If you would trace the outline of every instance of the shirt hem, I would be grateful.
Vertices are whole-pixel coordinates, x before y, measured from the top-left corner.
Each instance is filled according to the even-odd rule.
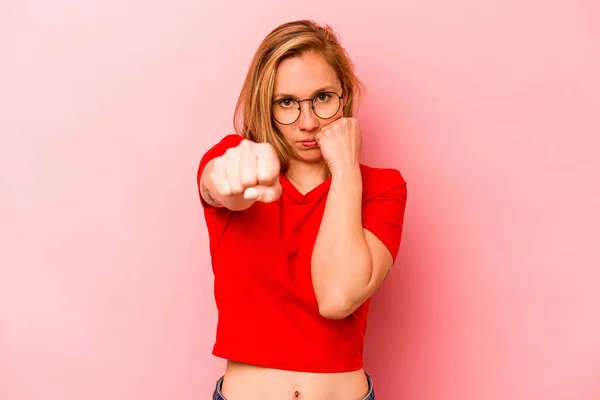
[[[253,355],[243,354],[235,354],[222,350],[215,346],[212,352],[213,356],[223,359],[261,367],[299,372],[316,373],[336,373],[353,372],[363,368],[363,364],[362,359],[343,363],[337,362],[333,360],[329,363],[296,362],[292,363],[276,359],[265,357],[257,357]]]

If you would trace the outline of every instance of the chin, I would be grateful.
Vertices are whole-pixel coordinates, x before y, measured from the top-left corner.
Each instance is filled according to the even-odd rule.
[[[293,149],[295,154],[294,158],[298,161],[308,163],[319,163],[324,161],[321,150],[318,146],[307,148],[299,144],[291,145]],[[288,141],[288,146],[290,144]]]
[[[299,154],[299,158],[304,162],[311,163],[318,163],[323,162],[322,152],[318,149],[313,149],[315,150],[304,151]]]

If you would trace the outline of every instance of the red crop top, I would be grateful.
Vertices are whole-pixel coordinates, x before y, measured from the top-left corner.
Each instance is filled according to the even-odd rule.
[[[320,316],[311,280],[311,255],[323,214],[331,177],[303,196],[284,175],[280,175],[283,193],[275,203],[255,203],[246,210],[238,212],[210,206],[200,197],[208,230],[214,277],[214,292],[218,313],[218,323],[213,355],[226,359],[271,368],[310,372],[345,372],[361,369],[363,361],[363,342],[369,305],[369,299],[351,315],[341,320],[332,320]],[[363,199],[362,216],[363,226],[380,239],[389,250],[395,262],[400,244],[407,191],[405,182],[398,170],[373,168],[361,165],[363,184]],[[210,160],[223,154],[227,148],[237,146],[242,138],[237,135],[228,135],[203,156],[198,171],[198,185],[203,169]]]

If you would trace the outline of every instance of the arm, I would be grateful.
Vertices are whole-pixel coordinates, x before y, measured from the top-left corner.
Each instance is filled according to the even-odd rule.
[[[363,191],[360,165],[361,133],[357,120],[352,118],[340,118],[323,128],[316,137],[325,161],[332,175],[332,180],[324,213],[313,251],[311,262],[311,272],[314,289],[321,315],[333,319],[342,319],[349,315],[374,293],[384,280],[394,261],[392,252],[399,243],[399,235],[404,207],[402,195],[394,192],[394,187],[385,188],[376,199],[366,199],[369,204],[363,208]],[[364,209],[369,211],[363,216]],[[390,193],[384,193],[388,188]],[[364,225],[371,230],[364,229]]]
[[[321,315],[327,318],[336,319],[345,318],[353,312],[378,289],[392,267],[393,257],[385,245],[371,232],[362,227],[362,179],[358,164],[352,168],[348,168],[333,175],[324,214],[313,251],[311,269],[313,284]]]

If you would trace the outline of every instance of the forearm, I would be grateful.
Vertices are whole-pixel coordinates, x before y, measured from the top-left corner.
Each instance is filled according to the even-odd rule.
[[[371,279],[372,273],[372,264],[370,251],[363,231],[361,215],[362,203],[362,181],[359,165],[355,167],[346,169],[344,173],[332,175],[332,181],[323,217],[313,251],[312,257],[311,270],[313,285],[321,313],[330,318],[342,318],[352,312],[365,291]]]

